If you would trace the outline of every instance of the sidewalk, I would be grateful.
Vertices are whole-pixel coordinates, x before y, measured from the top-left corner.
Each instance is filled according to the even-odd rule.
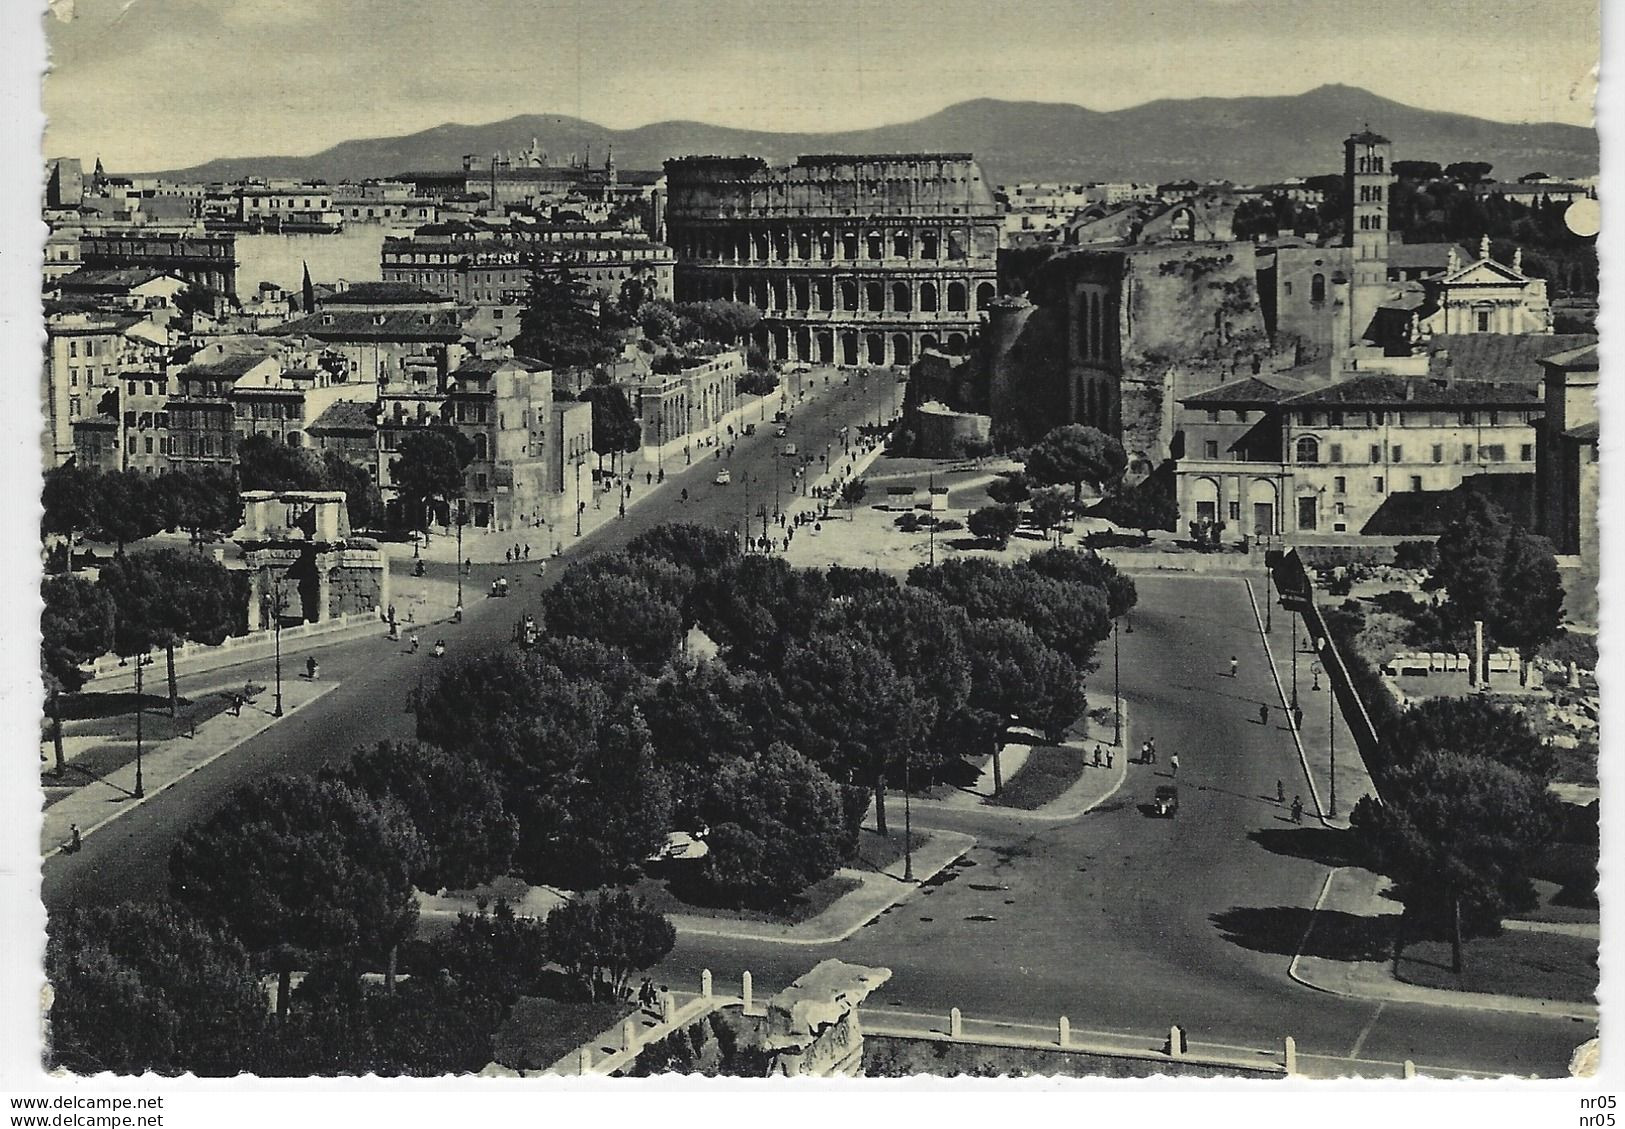
[[[574,476],[567,476],[559,521],[495,530],[472,526],[463,527],[462,556],[458,557],[458,541],[455,526],[434,526],[429,545],[416,551],[411,541],[382,543],[387,556],[394,561],[420,558],[431,563],[452,564],[460,560],[471,561],[477,566],[539,567],[557,551],[566,555],[578,542],[619,518],[621,494],[591,479],[592,467],[584,464],[580,472],[580,500],[586,503],[578,537],[573,509],[577,498]],[[617,485],[622,494],[629,484],[633,492],[625,500],[628,511],[662,492],[675,494],[681,487],[678,480],[698,468],[708,477],[715,473],[714,446],[704,446],[709,434],[695,435],[690,459],[685,460],[680,449],[657,458],[637,452],[622,456]],[[752,397],[716,423],[719,430],[761,416],[771,419],[786,395],[782,387],[765,397]],[[516,562],[504,556],[518,544],[521,559]],[[664,470],[664,483],[648,478]],[[525,560],[523,551],[528,545],[531,555]]]
[[[748,921],[679,913],[667,915],[679,934],[749,941],[807,945],[836,943],[852,935],[880,913],[910,897],[916,889],[970,849],[976,843],[975,836],[946,830],[915,830],[914,881],[903,881],[904,859],[898,859],[879,872],[847,867],[834,873],[857,883],[857,888],[835,900],[817,916],[796,924]],[[419,895],[420,912],[425,916],[444,917],[477,912],[477,895],[484,895],[492,905],[499,895],[506,898],[518,913],[541,918],[569,897],[556,889],[507,882],[455,895]]]
[[[1314,670],[1320,665],[1301,617],[1278,606],[1267,610],[1263,607],[1264,593],[1254,586],[1253,578],[1244,579],[1261,637],[1271,660],[1284,724],[1291,730],[1308,787],[1308,798],[1323,826],[1348,828],[1348,814],[1361,797],[1377,794],[1351,732],[1336,704],[1329,676],[1322,670],[1317,679]],[[1303,712],[1301,724],[1295,724],[1292,713],[1294,628],[1297,642],[1297,697]],[[1335,790],[1330,771],[1335,757]],[[1295,789],[1289,785],[1285,790],[1291,795]]]
[[[273,725],[278,720],[272,716],[274,693],[269,687],[251,703],[245,704],[239,717],[223,712],[199,726],[194,737],[178,737],[145,749],[141,765],[145,797],[154,796]],[[134,798],[136,767],[134,761],[90,782],[48,807],[43,814],[40,843],[42,856],[61,851],[70,840],[72,825],[77,824],[84,838],[143,802]],[[336,683],[294,677],[283,681],[284,716],[290,715],[335,688]]]
[[[914,799],[911,804],[915,810],[968,813],[1020,821],[1064,822],[1079,818],[1108,800],[1120,790],[1126,781],[1134,745],[1130,733],[1130,710],[1123,702],[1123,749],[1112,748],[1108,731],[1097,737],[1089,734],[1094,722],[1085,715],[1084,735],[1069,736],[1058,746],[1077,753],[1085,766],[1077,781],[1058,797],[1033,810],[1000,805],[991,802],[991,755],[980,762],[986,790],[974,789],[957,790],[953,796],[941,799]],[[1033,746],[1007,744],[1001,757],[1001,773],[1008,791]],[[1111,767],[1094,767],[1092,755],[1096,744],[1110,750]],[[888,791],[889,802],[900,805],[903,793]]]
[[[1304,953],[1322,912],[1369,918],[1396,915],[1400,907],[1380,895],[1387,880],[1355,866],[1331,869],[1315,906],[1316,913],[1288,970],[1294,981],[1330,994],[1373,1001],[1403,1002],[1443,1007],[1565,1017],[1597,1021],[1598,1006],[1574,1001],[1551,1000],[1423,987],[1402,982],[1392,975],[1389,961],[1341,961]]]

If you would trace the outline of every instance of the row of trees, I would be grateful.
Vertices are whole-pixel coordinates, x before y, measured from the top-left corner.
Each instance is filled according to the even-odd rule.
[[[46,471],[42,488],[42,533],[67,539],[67,551],[60,560],[64,569],[70,565],[73,545],[86,536],[113,543],[121,554],[127,544],[169,529],[186,530],[196,543],[228,533],[241,523],[241,504],[235,480],[229,471],[177,470],[156,477],[136,470],[102,472],[82,469],[72,462]]]
[[[186,531],[196,545],[229,534],[242,523],[242,490],[342,490],[346,495],[351,527],[371,528],[383,517],[378,489],[365,470],[330,451],[320,455],[307,449],[290,447],[266,436],[251,436],[239,444],[237,469],[181,468],[156,476],[137,470],[97,471],[65,463],[46,472],[42,488],[42,533],[66,538],[69,552],[61,560],[65,569],[70,563],[72,545],[85,536],[113,543],[121,555],[126,545],[167,530]]]
[[[452,667],[414,698],[419,738],[465,751],[486,765],[523,827],[515,866],[526,879],[581,888],[634,872],[673,826],[712,829],[702,877],[713,897],[780,901],[827,874],[855,848],[857,826],[872,793],[883,832],[885,785],[903,773],[919,783],[943,777],[961,755],[994,752],[1011,717],[1057,733],[1084,710],[1082,679],[1112,617],[1133,604],[1133,585],[1095,557],[1056,549],[1013,568],[960,563],[916,571],[905,585],[872,570],[796,571],[777,558],[739,557],[731,533],[689,526],[664,526],[638,537],[626,549],[570,568],[543,599],[547,637],[534,651],[483,655]],[[719,659],[696,663],[682,648],[696,626],[719,647]]]
[[[465,886],[490,879],[508,868],[518,837],[516,824],[479,765],[464,757],[416,742],[361,751],[346,767],[312,776],[278,776],[240,790],[216,816],[190,830],[171,853],[169,903],[53,914],[46,970],[53,985],[51,1061],[68,1069],[200,1074],[437,1073],[476,1070],[492,1059],[491,1036],[519,997],[548,992],[549,967],[563,968],[582,996],[624,995],[630,975],[663,959],[676,939],[669,922],[624,892],[606,891],[558,906],[544,922],[516,918],[507,907],[460,917],[453,929],[404,950],[408,982],[396,983],[397,954],[414,932],[417,890]],[[260,978],[277,977],[275,1019]],[[363,971],[383,968],[383,984],[365,982]],[[292,973],[307,972],[296,990]]]
[[[116,557],[103,566],[95,583],[73,574],[46,577],[42,583],[41,668],[53,724],[57,774],[64,770],[60,723],[60,694],[77,692],[84,685],[83,664],[109,652],[132,657],[158,647],[166,648],[170,716],[178,713],[174,647],[189,641],[214,645],[246,629],[247,587],[244,576],[203,555],[175,550],[160,551]]]

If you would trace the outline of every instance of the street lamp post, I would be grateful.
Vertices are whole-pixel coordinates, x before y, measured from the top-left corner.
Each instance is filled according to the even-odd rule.
[[[904,762],[904,805],[905,827],[905,862],[904,881],[913,882],[912,855],[911,809],[910,762],[909,756],[905,751]]]
[[[584,506],[580,498],[580,482],[582,465],[584,460],[582,454],[578,453],[575,462],[575,494],[576,508],[575,535],[579,537],[581,533],[582,517]]]
[[[458,499],[457,522],[457,542],[456,565],[457,587],[457,606],[460,610],[463,605],[463,586],[464,574],[463,562],[464,558],[463,549],[463,528],[466,522],[466,502],[462,499]]]
[[[1274,601],[1273,588],[1273,575],[1267,563],[1266,556],[1266,587],[1265,630],[1267,635],[1272,629],[1272,610]]]
[[[1290,616],[1291,629],[1292,667],[1292,708],[1296,712],[1299,706],[1298,679],[1297,616],[1295,612]]]
[[[1329,687],[1328,698],[1328,739],[1329,767],[1328,771],[1329,789],[1328,815],[1335,818],[1337,813],[1335,766],[1335,692],[1331,692]]]
[[[135,732],[136,752],[136,777],[134,789],[134,799],[144,799],[143,767],[142,763],[143,741],[143,708],[142,669],[145,653],[137,653],[136,660],[135,682],[136,700],[136,728]]]
[[[1122,739],[1120,683],[1120,658],[1118,621],[1115,617],[1112,622],[1113,652],[1113,684],[1114,748],[1122,748]]]
[[[275,699],[273,717],[283,717],[282,682],[282,675],[280,657],[280,635],[282,623],[283,595],[280,578],[273,580],[274,590],[273,615],[275,616],[273,633],[275,650]]]

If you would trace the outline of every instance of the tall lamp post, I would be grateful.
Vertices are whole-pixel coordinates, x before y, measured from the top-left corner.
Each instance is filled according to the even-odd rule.
[[[1291,628],[1292,668],[1292,707],[1295,713],[1299,707],[1298,676],[1297,619],[1295,611],[1290,617]]]
[[[1327,663],[1328,685],[1327,689],[1328,705],[1329,798],[1328,815],[1335,818],[1337,814],[1335,767],[1335,686],[1330,677],[1330,667]],[[1331,644],[1329,636],[1323,641],[1326,659],[1330,659]]]
[[[1112,622],[1113,652],[1113,684],[1114,748],[1122,748],[1121,702],[1120,693],[1120,659],[1118,621],[1115,617]]]
[[[904,805],[905,827],[905,862],[904,881],[913,882],[912,853],[911,813],[910,757],[905,751],[904,760]]]
[[[466,500],[457,498],[456,530],[457,535],[456,573],[457,579],[457,606],[460,610],[463,605],[463,559],[463,528],[466,523]]]
[[[1274,602],[1273,587],[1273,574],[1269,567],[1266,556],[1265,570],[1266,574],[1266,585],[1265,630],[1267,635],[1272,629],[1272,611]]]
[[[136,777],[134,789],[134,799],[144,799],[143,767],[142,762],[143,740],[143,705],[142,672],[145,656],[144,650],[136,655],[135,687],[136,697],[136,728],[135,732],[136,752]]]
[[[284,597],[280,578],[274,578],[272,611],[274,618],[273,632],[275,651],[275,696],[273,717],[283,717],[282,676],[280,656],[280,636],[284,606]]]

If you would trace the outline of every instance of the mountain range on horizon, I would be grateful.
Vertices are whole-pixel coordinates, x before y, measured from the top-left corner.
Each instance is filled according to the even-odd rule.
[[[971,152],[991,183],[1210,180],[1262,183],[1341,170],[1341,140],[1367,125],[1393,139],[1396,160],[1488,161],[1502,180],[1539,170],[1555,176],[1594,176],[1600,165],[1595,130],[1561,123],[1510,123],[1412,107],[1356,87],[1328,84],[1297,95],[1160,100],[1106,113],[1071,104],[979,99],[961,102],[915,121],[842,132],[769,132],[671,120],[620,131],[563,115],[526,115],[479,125],[449,123],[404,136],[346,141],[312,155],[227,158],[151,174],[209,181],[293,177],[334,181],[389,177],[403,172],[459,169],[465,153],[486,161],[494,151],[520,151],[536,139],[555,165],[579,154],[601,163],[611,146],[620,169],[658,168],[666,158],[690,155],[750,155],[780,164],[811,153]]]

